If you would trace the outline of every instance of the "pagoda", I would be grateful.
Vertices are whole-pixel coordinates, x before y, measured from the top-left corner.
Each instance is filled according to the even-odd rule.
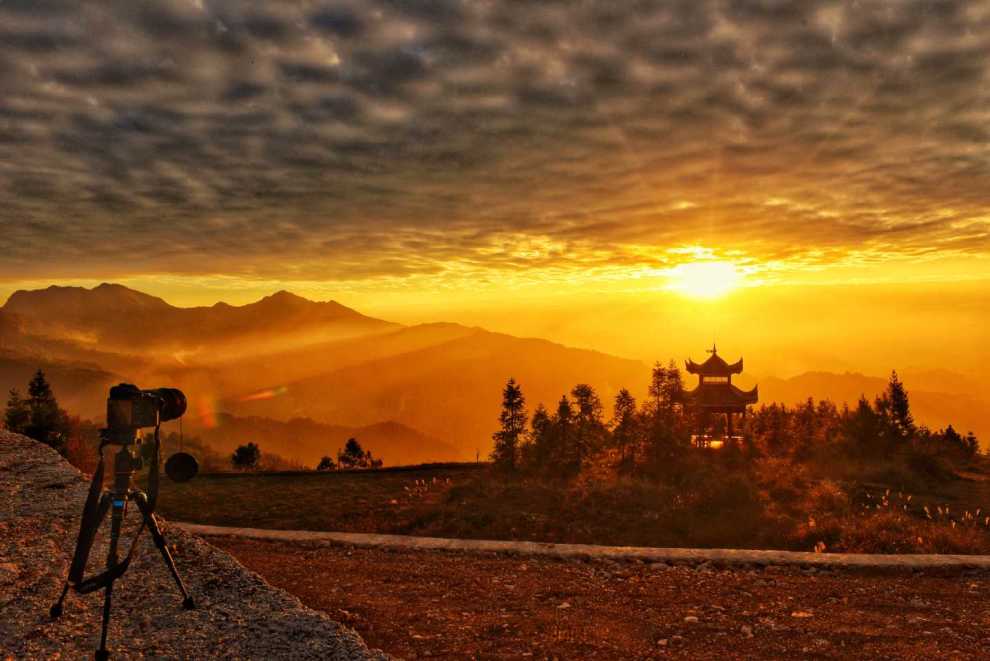
[[[726,418],[726,439],[733,439],[733,414],[739,413],[745,416],[747,406],[758,402],[758,391],[757,386],[747,392],[731,384],[732,375],[741,373],[743,369],[743,361],[741,357],[736,363],[729,364],[717,354],[717,347],[713,344],[713,348],[708,351],[711,355],[707,360],[699,364],[690,359],[686,361],[686,371],[699,377],[697,388],[683,394],[683,402],[686,407],[695,409],[698,414],[698,433],[695,437],[695,444],[701,447],[722,447],[723,441],[713,440],[711,434],[705,434],[713,415],[725,414]]]

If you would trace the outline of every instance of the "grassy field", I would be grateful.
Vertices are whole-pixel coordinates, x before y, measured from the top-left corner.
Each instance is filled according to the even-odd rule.
[[[759,548],[890,553],[929,552],[956,553],[990,553],[990,510],[981,505],[989,483],[971,478],[943,484],[938,493],[903,492],[876,484],[851,486],[807,478],[776,464],[767,464],[764,476],[750,481],[717,472],[707,481],[675,488],[637,480],[578,481],[567,484],[527,479],[500,479],[486,466],[435,467],[400,471],[216,475],[205,475],[183,485],[163,481],[158,510],[173,520],[229,526],[380,533],[618,545]]]
[[[170,519],[218,525],[280,529],[330,530],[364,532],[384,532],[402,530],[434,507],[451,486],[464,483],[480,471],[472,466],[365,472],[315,472],[268,474],[232,474],[204,475],[184,484],[162,480],[158,510]]]

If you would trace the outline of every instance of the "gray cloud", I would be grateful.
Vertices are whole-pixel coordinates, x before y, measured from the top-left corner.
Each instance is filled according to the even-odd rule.
[[[990,209],[990,10],[981,3],[924,0],[875,3],[708,0],[566,3],[493,1],[280,3],[179,0],[149,3],[7,2],[0,3],[0,251],[0,278],[101,272],[227,273],[263,277],[345,278],[435,272],[452,262],[503,268],[635,263],[629,247],[704,244],[782,260],[816,251],[831,257],[868,246],[909,255],[965,235],[952,248],[984,253]],[[549,240],[557,249],[518,253],[504,243]]]

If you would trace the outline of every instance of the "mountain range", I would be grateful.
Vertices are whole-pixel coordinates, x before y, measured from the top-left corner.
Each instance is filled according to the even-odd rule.
[[[103,416],[107,387],[124,380],[148,387],[167,385],[183,388],[190,400],[187,428],[221,451],[252,440],[281,455],[309,463],[334,452],[352,435],[389,464],[442,460],[466,460],[487,455],[498,416],[501,389],[510,376],[521,383],[531,411],[540,402],[550,408],[577,383],[590,383],[600,394],[607,407],[619,388],[626,387],[639,397],[645,393],[650,371],[648,364],[595,351],[567,347],[544,339],[519,337],[449,322],[406,326],[370,317],[336,302],[316,302],[282,291],[247,305],[182,308],[121,285],[105,284],[93,288],[61,287],[15,292],[0,310],[0,388],[24,387],[34,369],[44,368],[62,404],[72,412],[97,420]],[[952,422],[962,430],[989,431],[982,419],[990,397],[965,377],[942,371],[904,374],[918,421],[937,427]],[[797,402],[812,397],[852,403],[862,394],[871,397],[883,389],[887,378],[848,373],[811,372],[786,379],[768,377],[759,379],[761,401]]]

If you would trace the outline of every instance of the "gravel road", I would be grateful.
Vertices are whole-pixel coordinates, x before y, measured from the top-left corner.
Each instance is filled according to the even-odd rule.
[[[301,659],[386,659],[382,652],[369,649],[358,634],[320,612],[309,609],[285,591],[273,587],[224,552],[180,530],[166,530],[180,572],[198,605],[197,610],[183,611],[175,586],[146,531],[139,540],[134,560],[126,574],[115,583],[112,624],[110,633],[111,649],[115,659],[172,658]],[[0,659],[90,658],[98,642],[103,592],[82,596],[70,593],[62,618],[53,622],[48,617],[49,606],[57,598],[69,564],[89,481],[51,449],[24,437],[0,430]],[[88,574],[97,572],[107,557],[102,534],[92,552]],[[134,507],[127,512],[132,532],[139,517]]]

